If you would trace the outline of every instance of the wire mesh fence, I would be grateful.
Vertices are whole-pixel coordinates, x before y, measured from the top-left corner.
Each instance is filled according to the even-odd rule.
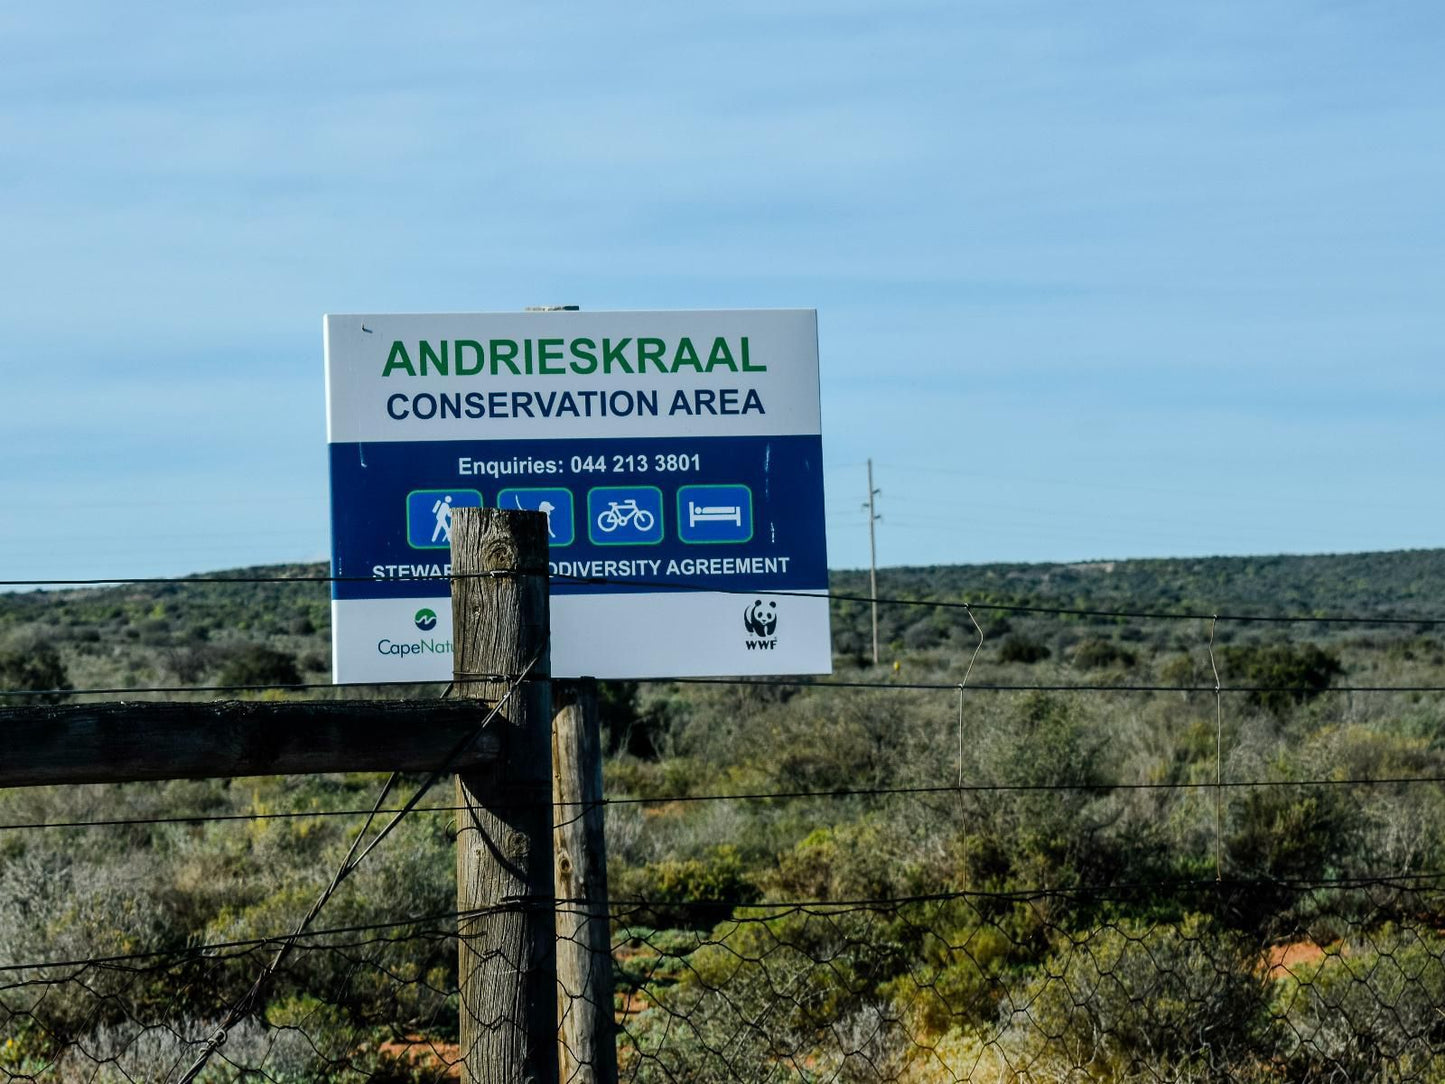
[[[624,1076],[639,1081],[768,1081],[1439,1080],[1445,1069],[1445,945],[1438,928],[1443,895],[1434,882],[1383,880],[1323,885],[1196,884],[1079,892],[957,893],[916,900],[766,905],[739,909],[712,930],[694,935],[623,926],[617,957],[625,983],[620,1031]],[[1256,921],[1262,907],[1271,908],[1268,924]]]
[[[1445,890],[1434,877],[1323,884],[1177,883],[1074,892],[957,892],[907,900],[757,903],[733,908],[717,924],[663,930],[647,924],[657,907],[646,900],[612,904],[620,1078],[633,1081],[971,1081],[1440,1080],[1445,1072]],[[7,967],[0,982],[0,1063],[7,1079],[65,1081],[175,1080],[210,1043],[216,1053],[195,1079],[206,1081],[442,1081],[460,1079],[455,959],[463,916],[452,914],[309,932],[277,973],[265,1003],[217,1038],[217,1025],[283,941],[265,938]]]

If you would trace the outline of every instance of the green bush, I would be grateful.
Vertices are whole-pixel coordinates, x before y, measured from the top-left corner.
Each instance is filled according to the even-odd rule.
[[[1410,933],[1387,926],[1370,937],[1333,946],[1316,961],[1280,968],[1276,997],[1294,1043],[1290,1061],[1299,1067],[1298,1079],[1397,1080],[1445,1081],[1445,966],[1445,938],[1429,933]]]
[[[646,760],[656,760],[665,741],[667,726],[666,714],[662,704],[654,703],[645,708],[640,703],[638,682],[605,681],[598,683],[599,713],[605,751],[612,756],[623,753]]]
[[[1193,687],[1213,683],[1213,675],[1207,666],[1201,670],[1192,657],[1186,652],[1173,656],[1161,664],[1158,671],[1158,677],[1161,684],[1174,686]]]
[[[1002,642],[999,652],[999,661],[1005,663],[1033,664],[1049,658],[1051,654],[1050,649],[1040,641],[1021,635],[1009,635]]]
[[[999,723],[981,755],[980,781],[1020,789],[1001,794],[968,795],[964,800],[971,812],[973,842],[965,851],[970,883],[1002,887],[1012,878],[1022,878],[1025,884],[1060,886],[1109,875],[1111,860],[1107,838],[1091,824],[1091,810],[1100,809],[1101,821],[1117,815],[1101,811],[1108,792],[1101,789],[1111,776],[1105,757],[1108,735],[1097,731],[1075,701],[1042,693],[1030,693],[1017,699]]]
[[[880,817],[815,829],[778,859],[778,868],[762,878],[768,898],[800,900],[832,900],[885,899],[922,892],[933,883],[917,852],[916,840],[897,821]]]
[[[1026,904],[1015,904],[995,916],[987,913],[990,909],[960,900],[931,905],[910,924],[922,933],[916,948],[910,947],[910,962],[902,974],[883,983],[881,990],[902,1015],[935,1037],[962,1026],[986,1025],[995,1020],[1011,975],[1028,953]]]
[[[681,860],[669,859],[624,871],[612,880],[611,895],[621,903],[628,924],[665,928],[699,929],[711,927],[731,913],[734,907],[757,899],[758,895],[735,846],[717,846],[707,857]]]
[[[1339,656],[1323,650],[1316,645],[1271,644],[1228,647],[1221,651],[1221,672],[1227,683],[1254,687],[1247,697],[1249,703],[1282,717],[1291,708],[1317,696],[1330,686],[1333,678],[1345,672]]]
[[[223,666],[218,676],[218,684],[228,686],[282,686],[301,684],[301,678],[294,657],[287,653],[256,644],[248,644],[233,651]]]
[[[37,642],[30,645],[13,647],[0,651],[0,688],[8,690],[68,690],[72,688],[67,671],[57,650],[49,642]],[[66,699],[65,692],[57,691],[46,695],[16,699],[15,703],[56,703]]]
[[[1058,1066],[1071,1074],[1058,1079],[1119,1080],[1139,1074],[1150,1079],[1211,1079],[1239,1079],[1250,1075],[1269,1026],[1267,980],[1238,940],[1199,914],[1167,926],[1125,921],[1085,933],[1065,936],[1031,980],[1010,994],[1006,1012],[1011,1005],[1009,1044],[1040,1058],[1041,1066]],[[1046,1071],[1037,1079],[1056,1079]]]
[[[1351,857],[1359,854],[1363,822],[1353,797],[1338,787],[1318,787],[1305,791],[1292,787],[1267,787],[1249,791],[1231,803],[1228,815],[1225,861],[1228,877],[1243,882],[1230,897],[1223,911],[1231,923],[1244,930],[1269,930],[1275,921],[1288,925],[1293,920],[1290,911],[1301,892],[1299,883],[1337,877],[1344,873]]]
[[[1108,640],[1097,638],[1083,640],[1075,649],[1072,658],[1074,665],[1083,669],[1105,669],[1111,667],[1130,668],[1136,664],[1137,658],[1134,653]]]
[[[643,1082],[685,1080],[710,1084],[736,1084],[740,1081],[825,1080],[875,1080],[891,1059],[889,1050],[878,1051],[862,1065],[844,1067],[858,1046],[840,1038],[864,1020],[863,1034],[879,1034],[879,984],[903,970],[907,954],[897,938],[897,923],[855,908],[764,909],[747,908],[714,929],[708,943],[690,955],[676,983],[645,988],[644,1000],[656,1006],[628,1026],[642,1061],[628,1078]],[[800,1076],[794,1072],[804,1064],[814,1071]],[[892,1054],[903,1048],[895,1036]]]

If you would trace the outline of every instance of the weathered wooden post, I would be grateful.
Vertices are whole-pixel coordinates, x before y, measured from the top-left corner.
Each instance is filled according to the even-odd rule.
[[[595,679],[553,683],[553,795],[555,806],[554,858],[557,907],[556,916],[560,1079],[566,1084],[616,1084],[618,1077],[614,1030],[612,960],[607,892],[599,702]]]
[[[458,774],[456,786],[459,815],[457,883],[460,943],[459,972],[462,1081],[468,1084],[550,1084],[557,1080],[557,989],[552,854],[551,710],[546,516],[542,513],[471,508],[454,510],[451,526],[454,635],[454,677],[457,694],[497,703],[512,693],[490,727],[501,732],[502,754],[494,767]]]

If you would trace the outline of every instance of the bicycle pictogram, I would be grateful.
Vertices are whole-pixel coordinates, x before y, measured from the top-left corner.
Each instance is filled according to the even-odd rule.
[[[663,498],[661,490],[654,486],[633,485],[627,486],[597,487],[589,490],[587,498],[587,523],[592,544],[602,546],[654,545],[663,542],[664,530]]]
[[[597,517],[597,525],[600,530],[609,533],[631,524],[638,532],[645,533],[651,530],[655,522],[655,514],[638,506],[636,498],[630,498],[623,501],[612,501]]]

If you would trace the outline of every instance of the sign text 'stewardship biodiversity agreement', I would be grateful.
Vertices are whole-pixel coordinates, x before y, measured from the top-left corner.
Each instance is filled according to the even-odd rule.
[[[324,320],[332,530],[334,676],[337,682],[443,680],[451,677],[450,532],[453,510],[467,506],[535,510],[548,516],[553,675],[620,678],[827,673],[831,668],[825,543],[816,313],[811,310],[673,312],[539,312],[487,314],[329,315]]]

